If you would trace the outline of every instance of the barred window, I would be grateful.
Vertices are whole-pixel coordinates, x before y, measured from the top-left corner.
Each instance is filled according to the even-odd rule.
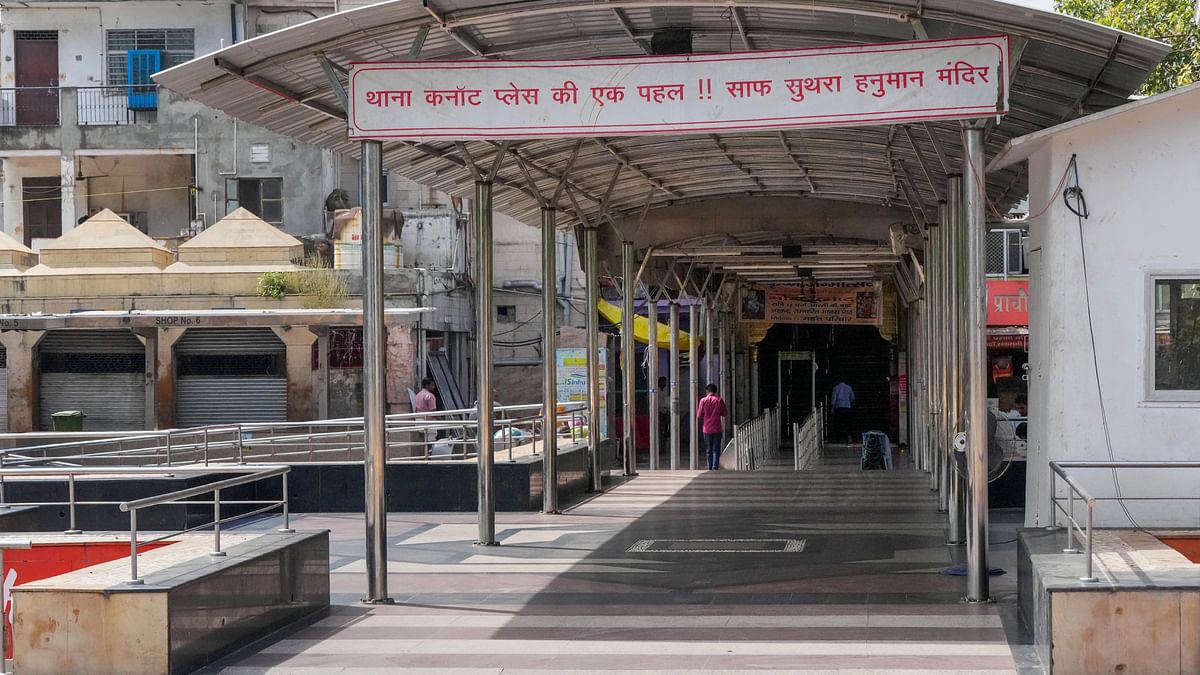
[[[166,69],[193,59],[195,54],[194,37],[194,29],[113,29],[106,32],[107,80],[109,85],[128,85],[127,52],[134,50],[157,50],[163,53],[162,69]]]

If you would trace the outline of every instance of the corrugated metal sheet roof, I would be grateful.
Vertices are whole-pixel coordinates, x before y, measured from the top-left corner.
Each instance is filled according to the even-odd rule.
[[[1124,103],[1169,50],[1167,45],[1068,17],[989,0],[739,0],[717,3],[701,0],[525,0],[505,3],[492,0],[395,0],[338,13],[229,47],[158,74],[155,78],[166,87],[246,121],[295,138],[354,156],[359,144],[346,141],[345,124],[319,60],[321,54],[342,67],[354,61],[407,60],[418,34],[428,32],[419,59],[517,58],[581,58],[642,54],[655,30],[666,28],[691,28],[697,53],[870,43],[1004,33],[1013,37],[1011,113],[987,131],[988,155],[995,155],[1010,139]],[[920,167],[921,154],[939,188],[946,176],[937,151],[948,158],[951,171],[960,164],[960,129],[955,122],[910,125],[907,129],[864,127],[693,136],[592,139],[584,141],[570,176],[579,211],[594,217],[616,166],[624,165],[610,208],[618,214],[640,211],[649,193],[652,207],[721,195],[787,195],[908,206],[903,168],[914,178],[908,191],[928,209],[935,209],[936,198]],[[394,172],[452,194],[469,197],[473,178],[458,147],[449,142],[389,142],[384,145],[384,164]],[[528,164],[540,190],[550,191],[571,158],[577,139],[515,141],[511,147]],[[527,222],[537,222],[537,206],[515,162],[508,162],[499,174],[495,207]],[[1000,208],[1016,202],[1026,191],[1023,169],[1014,167],[988,175],[988,193]],[[483,163],[497,151],[494,143],[469,142],[467,152]],[[564,225],[576,220],[576,206],[565,199],[559,206],[569,214]]]

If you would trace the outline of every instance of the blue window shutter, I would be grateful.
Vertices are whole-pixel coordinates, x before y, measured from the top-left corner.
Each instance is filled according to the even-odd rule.
[[[128,108],[132,110],[157,110],[157,89],[151,76],[162,69],[162,53],[157,50],[128,50],[127,55],[127,71],[128,81],[127,86]]]

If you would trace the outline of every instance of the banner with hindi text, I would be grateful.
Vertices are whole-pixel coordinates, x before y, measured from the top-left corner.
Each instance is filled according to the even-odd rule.
[[[974,37],[757,52],[684,55],[659,55],[564,61],[513,61],[493,60],[354,63],[350,71],[348,130],[351,139],[468,139],[701,133],[993,117],[1007,113],[1008,36]]]
[[[882,284],[877,281],[858,282],[815,282],[798,287],[772,287],[743,290],[740,305],[741,319],[745,321],[763,321],[775,323],[857,325],[881,326],[883,322]]]

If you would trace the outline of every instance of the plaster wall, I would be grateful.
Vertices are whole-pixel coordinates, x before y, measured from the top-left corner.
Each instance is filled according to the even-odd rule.
[[[1200,279],[1200,236],[1196,232],[1194,207],[1181,189],[1200,184],[1200,128],[1194,122],[1200,111],[1200,89],[1063,132],[1049,139],[1029,160],[1031,213],[1050,207],[1030,223],[1031,275],[1030,324],[1031,339],[1029,468],[1026,525],[1043,526],[1049,522],[1049,460],[1194,460],[1200,428],[1200,391],[1186,401],[1165,403],[1151,400],[1153,302],[1150,279],[1155,273],[1184,273]],[[1125,470],[1118,473],[1120,493],[1128,497],[1194,496],[1199,471]],[[1126,501],[1130,513],[1142,527],[1193,525],[1200,516],[1200,503],[1194,501]],[[1078,157],[1079,181],[1092,215],[1082,222],[1063,205],[1060,183],[1073,155]],[[1114,497],[1118,487],[1110,470],[1071,470],[1095,497]],[[1129,520],[1116,502],[1104,502],[1097,509],[1097,526],[1128,526]],[[1107,417],[1111,449],[1104,430]],[[1082,260],[1086,251],[1087,279]]]

